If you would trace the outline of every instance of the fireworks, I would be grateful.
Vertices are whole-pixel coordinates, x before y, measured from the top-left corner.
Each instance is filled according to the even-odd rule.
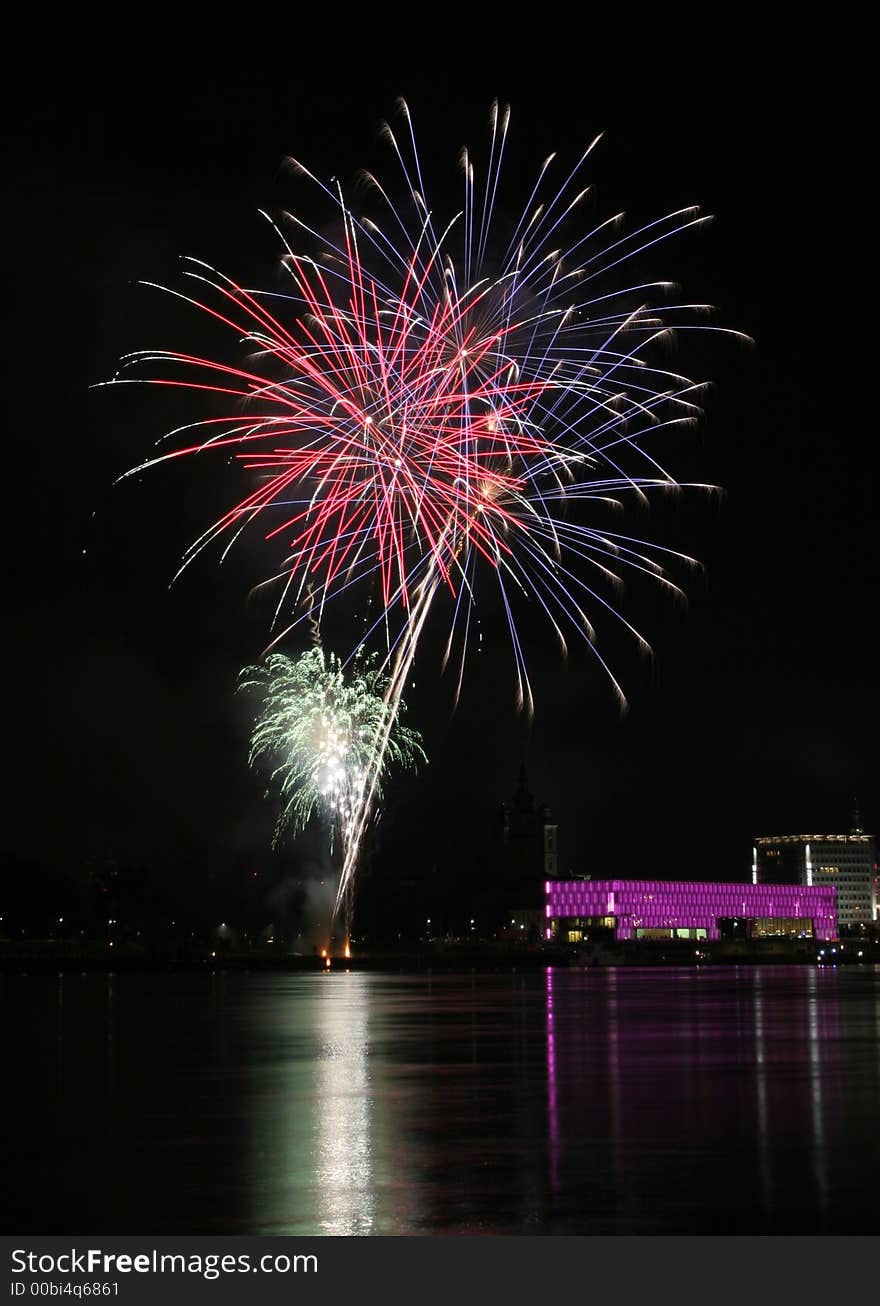
[[[339,894],[349,882],[394,731],[400,697],[429,612],[439,593],[448,593],[450,621],[442,662],[452,661],[460,689],[482,584],[496,583],[510,634],[519,705],[532,710],[533,697],[515,613],[524,602],[544,613],[565,651],[567,632],[580,634],[624,697],[595,640],[592,612],[610,614],[647,645],[609,597],[627,573],[642,573],[675,590],[663,564],[693,560],[601,526],[595,507],[680,487],[649,448],[664,429],[696,420],[700,385],[665,367],[662,341],[673,330],[692,329],[705,305],[669,302],[671,286],[619,273],[670,237],[705,220],[691,207],[627,232],[617,217],[586,220],[583,170],[596,141],[569,167],[547,157],[503,232],[495,215],[501,184],[510,112],[492,108],[489,158],[480,180],[468,150],[461,152],[461,205],[444,217],[429,204],[409,112],[402,104],[402,139],[385,129],[400,170],[397,183],[365,175],[375,208],[355,213],[339,184],[327,185],[295,163],[330,208],[333,227],[287,214],[272,224],[282,245],[288,289],[270,294],[245,288],[196,259],[186,259],[184,273],[192,292],[170,291],[234,331],[247,350],[230,363],[162,349],[130,355],[119,377],[206,392],[229,408],[169,434],[178,444],[142,465],[202,454],[237,459],[249,479],[248,491],[186,552],[184,567],[214,540],[228,548],[252,525],[279,546],[279,568],[264,584],[277,586],[274,643],[355,585],[371,586],[380,616],[361,640],[385,639],[383,709],[360,775],[343,801],[347,848]],[[289,810],[294,819],[317,802],[315,777],[305,766],[301,799],[289,790]]]
[[[269,762],[271,787],[277,785],[282,802],[275,833],[276,842],[287,829],[295,833],[305,828],[313,816],[320,815],[328,831],[331,850],[337,843],[346,851],[366,788],[375,773],[377,796],[381,794],[381,780],[388,767],[410,768],[425,757],[418,733],[400,724],[405,705],[398,701],[394,713],[383,696],[388,684],[376,666],[376,655],[357,654],[348,674],[334,655],[317,646],[294,660],[280,653],[271,653],[263,664],[247,667],[240,674],[240,689],[258,691],[262,700],[251,736],[249,763],[255,767]],[[386,741],[381,758],[375,756],[376,740]]]

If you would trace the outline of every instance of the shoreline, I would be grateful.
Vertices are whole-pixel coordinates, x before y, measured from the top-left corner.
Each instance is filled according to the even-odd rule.
[[[114,953],[84,949],[73,951],[49,944],[0,948],[0,974],[235,972],[275,973],[380,971],[405,973],[538,970],[550,967],[567,968],[721,966],[786,965],[880,965],[880,942],[850,939],[827,944],[797,942],[756,945],[722,943],[696,948],[690,940],[678,944],[656,942],[576,948],[507,949],[488,946],[484,949],[445,947],[399,950],[371,950],[348,957],[289,953],[273,954],[227,951],[157,952],[120,948]]]

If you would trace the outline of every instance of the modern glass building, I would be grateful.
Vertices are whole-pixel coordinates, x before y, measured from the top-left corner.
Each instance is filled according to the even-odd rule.
[[[877,886],[877,855],[873,838],[860,830],[845,834],[814,834],[756,837],[753,858],[753,881],[761,885],[786,884],[808,886],[833,885],[837,890],[837,912],[840,925],[851,926],[874,921],[878,915]]]
[[[751,937],[812,937],[822,941],[837,937],[836,889],[833,885],[759,884],[622,880],[545,880],[545,938],[577,943],[595,927],[611,928],[617,939],[668,937],[719,939],[724,922],[729,922]]]

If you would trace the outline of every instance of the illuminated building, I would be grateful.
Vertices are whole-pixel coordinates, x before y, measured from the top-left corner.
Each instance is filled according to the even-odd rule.
[[[832,884],[820,886],[625,880],[546,880],[545,885],[545,938],[561,942],[580,943],[596,927],[613,931],[617,939],[664,938],[719,939],[729,923],[751,937],[811,937],[825,941],[837,935],[836,890]]]
[[[798,885],[810,887],[833,885],[837,891],[837,912],[839,925],[848,927],[877,920],[878,914],[877,863],[876,846],[873,837],[864,833],[856,816],[849,834],[800,834],[755,838],[752,881],[759,885]]]

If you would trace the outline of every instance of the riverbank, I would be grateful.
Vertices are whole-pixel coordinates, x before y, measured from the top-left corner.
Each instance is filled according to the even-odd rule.
[[[150,948],[137,943],[85,944],[49,940],[0,943],[0,973],[159,971],[313,971],[332,970],[413,971],[512,970],[558,967],[743,965],[760,964],[880,965],[880,941],[850,939],[822,944],[811,940],[764,940],[694,942],[685,940],[648,940],[568,946],[546,944],[533,947],[492,943],[474,945],[442,942],[406,947],[359,950],[350,958],[255,948],[244,950],[191,947]]]

